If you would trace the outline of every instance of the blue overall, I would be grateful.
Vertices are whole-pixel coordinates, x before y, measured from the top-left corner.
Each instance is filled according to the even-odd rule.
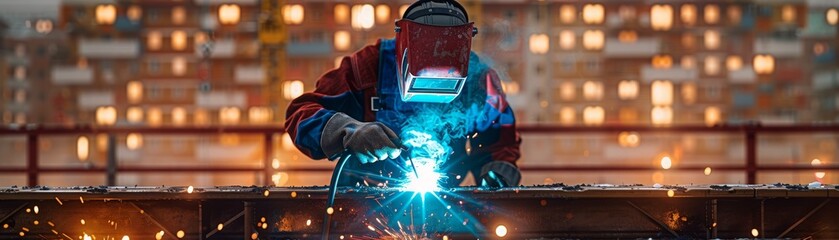
[[[438,109],[443,108],[448,110],[438,111],[444,115],[466,116],[465,112],[469,110],[460,106],[472,106],[471,112],[479,112],[473,103],[484,103],[487,94],[473,94],[480,91],[480,78],[486,70],[486,65],[480,64],[476,54],[471,54],[469,76],[462,92],[452,103],[419,103],[402,101],[399,89],[395,56],[395,39],[383,39],[380,43],[379,56],[378,77],[376,92],[378,100],[374,102],[376,120],[386,125],[398,134],[402,133],[403,127],[410,127],[413,121],[420,118],[441,117],[446,116],[420,116],[422,110],[430,107]],[[464,149],[467,134],[486,129],[490,123],[473,122],[467,123],[466,117],[462,117],[448,127],[462,129],[463,134],[448,140],[451,151],[450,159],[441,167],[448,177],[441,183],[445,186],[457,186],[465,177],[467,171],[472,171],[475,176],[482,165],[490,160],[488,155],[482,156],[467,156]],[[344,169],[345,173],[342,177],[341,185],[351,185],[362,184],[365,180],[369,185],[387,182],[391,185],[405,178],[406,170],[410,173],[410,168],[405,166],[405,159],[400,158],[395,160],[387,160],[369,164],[361,164],[357,161],[350,161]]]

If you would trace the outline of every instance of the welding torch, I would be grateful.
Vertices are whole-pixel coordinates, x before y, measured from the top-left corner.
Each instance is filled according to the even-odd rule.
[[[321,239],[325,240],[329,239],[329,236],[331,224],[331,214],[328,209],[333,207],[340,177],[346,164],[352,156],[353,152],[346,148],[341,154],[339,159],[337,162],[332,174],[328,191],[327,200],[327,209],[324,216],[322,235]],[[411,156],[411,151],[397,141],[394,141],[402,151],[402,155],[405,155],[410,162],[414,173],[417,178],[419,178],[417,171]]]

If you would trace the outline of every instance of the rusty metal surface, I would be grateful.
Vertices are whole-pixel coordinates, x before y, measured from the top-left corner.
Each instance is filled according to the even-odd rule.
[[[839,210],[839,189],[833,184],[814,188],[798,185],[731,185],[695,186],[585,185],[569,186],[557,185],[521,187],[490,191],[467,187],[437,193],[437,197],[427,196],[423,199],[395,188],[343,188],[337,198],[332,228],[335,238],[369,238],[393,237],[400,224],[407,235],[421,235],[439,239],[443,237],[494,238],[494,227],[502,224],[509,228],[509,239],[548,238],[750,238],[752,229],[757,230],[760,237],[821,238],[839,238],[839,219],[834,216]],[[155,235],[163,231],[163,239],[175,239],[179,231],[183,231],[184,239],[240,239],[244,236],[252,235],[260,239],[305,239],[319,237],[325,205],[326,187],[267,188],[269,187],[226,187],[198,188],[189,194],[186,187],[150,187],[0,188],[0,224],[7,225],[0,229],[0,239],[19,239],[21,233],[28,239],[77,239],[85,233],[100,239],[120,239],[126,234],[132,239],[155,239]],[[244,214],[246,204],[250,206],[251,214]],[[254,229],[249,234],[244,229]]]

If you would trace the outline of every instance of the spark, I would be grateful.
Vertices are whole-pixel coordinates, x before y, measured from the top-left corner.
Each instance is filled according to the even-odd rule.
[[[408,182],[402,186],[407,190],[420,193],[424,193],[438,191],[440,191],[439,182],[443,176],[437,170],[437,164],[433,159],[425,158],[416,158],[412,161],[417,165],[411,166],[416,169],[418,177],[415,175],[407,174]]]
[[[328,213],[326,214],[332,215],[334,213],[334,209],[332,207],[328,207],[326,211]]]
[[[39,208],[36,204],[33,209],[35,214],[38,214],[39,212]]]
[[[498,225],[495,230],[495,234],[499,237],[504,237],[507,235],[508,231],[506,226],[504,225]]]
[[[55,197],[55,200],[60,204],[58,205],[63,205],[63,202],[57,197]]]
[[[269,190],[265,190],[263,194],[265,197],[268,197],[270,193]]]
[[[751,232],[752,236],[757,237],[759,236],[759,231],[756,229],[752,229]]]
[[[674,197],[675,193],[673,190],[668,190],[667,192],[667,196],[670,197]]]
[[[183,230],[179,230],[177,233],[177,237],[179,238],[183,238],[185,236],[185,232]]]
[[[704,175],[709,176],[711,174],[712,170],[710,167],[706,167],[704,171]]]
[[[122,240],[130,240],[130,239],[128,235],[124,235],[122,238]]]
[[[671,168],[672,164],[671,158],[668,156],[666,156],[661,159],[661,167],[666,170]]]
[[[223,229],[224,225],[223,223],[219,223],[217,227],[217,230],[220,231]]]
[[[189,187],[188,185],[187,192],[188,193],[190,194],[193,193],[194,189],[194,187],[190,185]]]
[[[297,196],[297,195],[296,191],[292,191],[290,195],[291,195],[292,198],[296,198]]]
[[[160,230],[162,231],[160,231],[155,235],[155,239],[158,240],[162,239],[163,235],[164,235],[164,231]]]
[[[311,219],[307,219],[306,224],[306,226],[310,226],[312,222]]]

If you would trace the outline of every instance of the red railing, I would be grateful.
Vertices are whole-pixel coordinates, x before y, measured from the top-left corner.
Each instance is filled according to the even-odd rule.
[[[0,128],[0,136],[26,136],[27,145],[26,149],[27,163],[25,167],[0,167],[0,173],[26,173],[28,186],[38,185],[39,173],[67,173],[106,172],[108,185],[115,185],[117,172],[261,172],[263,176],[263,184],[268,184],[274,171],[271,166],[275,133],[283,133],[283,128],[276,126],[219,126],[197,127],[193,126],[181,127],[168,126],[160,127],[115,127],[81,126],[66,127],[60,126],[36,126],[29,125],[18,128]],[[119,166],[116,158],[115,135],[130,133],[169,135],[242,134],[259,134],[263,136],[264,161],[262,167],[227,167],[215,166],[165,167]],[[522,125],[517,128],[524,134],[602,133],[616,133],[628,131],[636,132],[677,134],[682,133],[700,133],[744,134],[745,140],[745,161],[744,165],[730,164],[704,165],[687,165],[673,166],[670,171],[696,171],[709,167],[716,171],[743,171],[746,175],[746,182],[751,184],[756,183],[758,171],[792,171],[839,170],[839,165],[835,164],[815,166],[805,166],[786,164],[758,165],[757,146],[757,134],[826,133],[839,133],[839,125],[788,125],[766,126],[755,124],[743,125],[724,125],[711,127],[696,125],[681,125],[664,127],[615,125],[595,126]],[[38,141],[41,136],[50,135],[79,135],[82,134],[105,134],[109,136],[106,167],[39,167]],[[562,166],[553,165],[549,166],[522,166],[521,171],[651,171],[660,169],[653,166],[623,165],[595,166],[568,165]],[[282,170],[289,172],[331,172],[332,168],[322,167],[289,167]]]

